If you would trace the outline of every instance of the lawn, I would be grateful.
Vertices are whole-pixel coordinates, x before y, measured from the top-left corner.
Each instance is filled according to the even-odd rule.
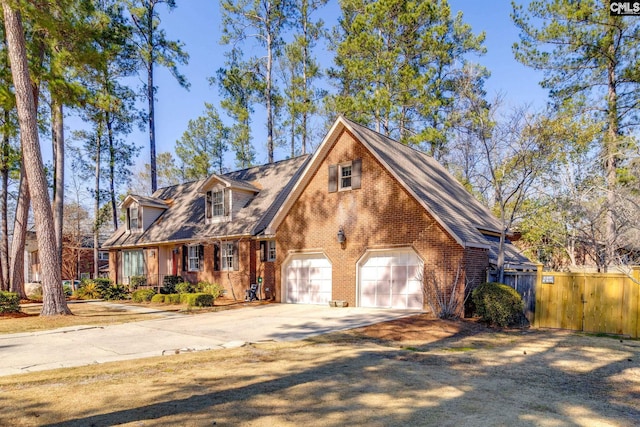
[[[503,425],[546,426],[632,426],[640,423],[640,341],[545,330],[496,331],[468,321],[440,321],[419,316],[291,343],[252,344],[241,348],[193,353],[26,374],[0,378],[0,419],[3,425],[21,426],[42,425],[73,426],[237,426],[340,426],[349,425],[388,426],[428,425],[449,426]]]

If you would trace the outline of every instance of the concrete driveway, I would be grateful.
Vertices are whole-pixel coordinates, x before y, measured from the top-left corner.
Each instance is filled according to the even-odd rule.
[[[336,308],[310,305],[270,304],[195,315],[167,313],[162,318],[109,326],[77,326],[40,332],[0,335],[0,353],[1,357],[0,376],[29,372],[172,354],[183,352],[227,348],[253,342],[298,340],[328,332],[350,329],[419,313],[403,310],[352,308]],[[102,302],[95,302],[92,304],[109,304]],[[135,311],[141,308],[132,307]]]

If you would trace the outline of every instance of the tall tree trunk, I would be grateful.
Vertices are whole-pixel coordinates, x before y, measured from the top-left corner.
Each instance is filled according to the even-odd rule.
[[[149,51],[149,55],[147,67],[148,76],[147,87],[149,122],[150,150],[150,164],[151,184],[152,194],[157,190],[157,174],[156,153],[154,103],[154,64],[155,60],[154,55],[154,42],[153,37],[154,33],[153,22],[153,15],[154,3],[148,7],[148,25],[147,32]]]
[[[616,190],[618,179],[617,175],[618,157],[618,136],[619,130],[617,102],[616,77],[616,72],[614,58],[616,57],[614,44],[616,27],[611,24],[609,32],[610,45],[608,48],[610,60],[608,66],[608,129],[605,135],[604,148],[605,166],[607,193],[606,202],[605,235],[605,242],[603,266],[606,273],[608,267],[614,260],[616,251],[615,244],[617,239],[615,206],[617,197]],[[608,18],[613,21],[615,17]]]
[[[55,230],[53,226],[53,216],[41,154],[38,136],[37,115],[36,105],[29,73],[24,33],[20,13],[12,9],[7,0],[2,0],[4,13],[5,29],[7,35],[8,53],[10,61],[21,133],[23,163],[32,198],[39,253],[43,277],[43,304],[41,315],[48,315],[71,314],[68,307],[61,282],[60,271],[61,262],[57,252]]]
[[[107,133],[109,153],[109,187],[111,204],[113,227],[114,231],[118,229],[118,213],[115,186],[115,177],[116,155],[114,138],[111,115],[107,112],[105,112],[106,117]],[[97,258],[93,261],[97,264]]]
[[[266,80],[265,95],[266,99],[267,121],[267,137],[268,159],[269,164],[274,162],[273,120],[272,90],[272,65],[273,61],[272,46],[272,36],[268,30],[266,36],[267,38],[267,59]]]
[[[8,244],[9,240],[8,233],[8,193],[10,144],[9,133],[5,128],[3,138],[0,167],[1,192],[0,195],[0,211],[1,233],[0,248],[1,288],[8,291],[10,286],[9,275],[9,248]],[[8,123],[10,114],[8,110],[4,110],[4,116],[5,124]]]
[[[98,260],[99,235],[100,223],[100,186],[101,164],[101,156],[103,132],[102,125],[100,125],[96,137],[95,169],[94,174],[95,179],[94,186],[94,215],[93,240],[93,247],[94,269],[93,274],[96,279],[99,273]]]
[[[10,259],[10,274],[10,291],[18,294],[22,298],[27,298],[24,285],[25,280],[24,273],[25,262],[24,258],[26,237],[30,203],[30,196],[28,184],[23,164],[21,171],[18,198],[14,223],[14,228]]]
[[[53,207],[54,225],[58,256],[61,261],[62,259],[63,235],[64,205],[64,137],[63,114],[63,104],[53,96],[52,99],[53,154],[54,160],[54,174]]]

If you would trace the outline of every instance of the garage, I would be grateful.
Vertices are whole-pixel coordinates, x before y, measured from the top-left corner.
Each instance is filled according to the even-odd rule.
[[[315,253],[311,254],[299,254],[293,255],[284,267],[285,287],[284,294],[286,303],[307,304],[327,304],[331,298],[332,294],[332,267],[330,261],[322,253]]]
[[[359,306],[364,307],[372,307],[423,310],[423,297],[421,281],[418,276],[422,268],[422,261],[412,249],[404,249],[402,250],[376,251],[368,252],[359,263]]]

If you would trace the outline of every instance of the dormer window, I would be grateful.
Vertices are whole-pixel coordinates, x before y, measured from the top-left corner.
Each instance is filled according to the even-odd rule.
[[[206,192],[206,218],[209,219],[220,220],[228,216],[228,200],[227,200],[230,196],[230,190],[220,189],[218,190],[212,190]]]
[[[128,230],[133,231],[139,231],[142,227],[141,210],[137,204],[132,204],[127,210],[127,226]]]

